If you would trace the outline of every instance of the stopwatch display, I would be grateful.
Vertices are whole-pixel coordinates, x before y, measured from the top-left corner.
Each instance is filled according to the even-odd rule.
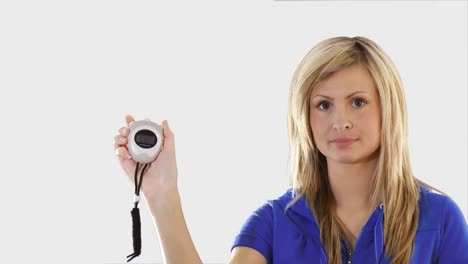
[[[157,141],[157,137],[156,136],[152,131],[146,129],[138,131],[135,135],[135,143],[139,146],[143,148],[151,148],[156,145]]]

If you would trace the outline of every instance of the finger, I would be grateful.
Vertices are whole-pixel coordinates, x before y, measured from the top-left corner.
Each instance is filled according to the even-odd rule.
[[[119,130],[119,135],[126,137],[129,135],[130,129],[127,127],[121,127]]]
[[[170,128],[167,120],[165,120],[162,122],[163,130],[163,136],[164,140],[163,145],[163,149],[173,149],[174,145],[174,135]]]
[[[119,157],[127,159],[131,159],[131,156],[126,147],[122,146],[121,146],[116,149],[116,155]]]
[[[114,149],[116,149],[121,146],[127,144],[127,137],[119,136],[121,135],[116,135],[114,138],[113,143]]]
[[[133,117],[132,116],[127,114],[125,117],[126,123],[128,127],[132,121],[133,122],[135,121]]]
[[[174,136],[173,135],[173,134],[170,128],[167,120],[165,120],[162,122],[163,130],[163,134],[165,138],[168,137]]]

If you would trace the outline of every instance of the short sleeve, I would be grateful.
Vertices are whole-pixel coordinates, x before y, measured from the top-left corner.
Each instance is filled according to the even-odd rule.
[[[272,263],[273,227],[273,210],[272,206],[269,201],[263,205],[252,213],[247,219],[243,225],[232,246],[231,251],[237,246],[244,246],[252,248],[256,250],[263,255],[266,259],[268,263]]]
[[[443,211],[442,219],[440,251],[439,260],[439,264],[446,263],[454,264],[457,263],[468,263],[468,225],[461,210],[453,200],[449,197],[447,197]]]

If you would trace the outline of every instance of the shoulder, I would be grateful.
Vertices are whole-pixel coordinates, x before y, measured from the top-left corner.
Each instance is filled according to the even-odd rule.
[[[425,187],[421,186],[420,191],[419,209],[420,209],[419,225],[418,229],[441,229],[445,222],[451,219],[455,220],[461,223],[466,222],[463,214],[460,208],[452,198],[446,195],[437,193],[432,191]]]
[[[296,198],[299,194],[292,188],[288,188],[285,192],[278,196],[273,199],[268,200],[264,205],[259,208],[259,210],[266,210],[272,213],[274,217],[286,217],[287,210],[291,211],[290,216],[298,214],[307,216],[308,212],[308,207],[305,201],[304,197],[300,197],[296,202],[292,203]]]
[[[428,208],[433,207],[438,207],[443,205],[451,201],[452,200],[449,196],[435,192],[423,186],[420,186],[420,207]]]
[[[268,263],[272,263],[273,255],[273,250],[275,238],[273,234],[276,227],[278,227],[278,219],[281,219],[281,213],[285,205],[291,200],[292,190],[288,189],[285,193],[273,199],[268,200],[258,207],[248,216],[234,242],[231,247],[231,251],[238,246],[246,246],[254,249],[264,256]]]
[[[291,187],[285,191],[285,192],[278,196],[272,199],[266,200],[263,204],[259,206],[251,213],[246,222],[249,223],[256,222],[260,225],[271,225],[274,221],[277,216],[283,211],[284,211],[287,205],[293,198],[295,195]]]
[[[292,188],[288,188],[285,192],[280,195],[268,200],[254,210],[246,222],[255,221],[259,224],[262,223],[265,228],[278,229],[282,229],[289,228],[291,224],[298,225],[300,226],[307,223],[314,222],[313,216],[306,202],[304,197],[297,197],[298,193]],[[298,198],[296,202],[292,203],[296,198]]]
[[[436,257],[439,263],[468,263],[468,233],[468,226],[462,211],[453,199],[448,196],[430,191],[422,186],[419,204],[420,208],[420,215],[418,227],[418,233],[421,238],[421,248],[425,247],[423,251],[427,252],[428,248],[423,245],[432,245],[429,241],[437,241],[433,244],[437,250]]]
[[[272,214],[278,214],[278,212],[284,212],[284,211],[289,203],[295,198],[296,194],[292,188],[289,188],[283,193],[273,198],[268,200],[265,202],[254,211],[254,215],[263,215],[263,216],[267,215],[271,217],[275,216]]]

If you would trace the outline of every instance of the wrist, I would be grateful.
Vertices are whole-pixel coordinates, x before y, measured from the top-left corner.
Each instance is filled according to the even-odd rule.
[[[153,192],[143,192],[143,194],[148,204],[156,205],[165,204],[166,204],[175,200],[179,199],[179,194],[177,186],[172,186],[174,187],[165,187],[157,188],[157,191]]]

